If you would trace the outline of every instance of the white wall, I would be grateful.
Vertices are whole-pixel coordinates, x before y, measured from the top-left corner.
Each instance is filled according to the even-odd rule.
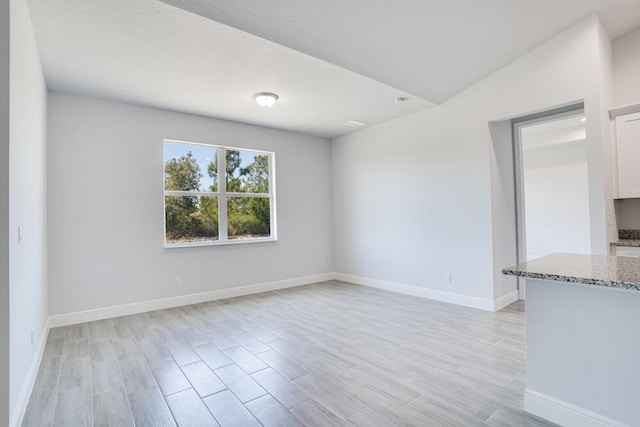
[[[502,276],[502,269],[507,265],[514,265],[518,262],[516,216],[515,205],[516,207],[514,149],[512,131],[512,124],[510,120],[500,120],[489,124],[492,143],[489,147],[490,151],[489,159],[490,167],[491,187],[494,195],[492,199],[492,238],[494,254],[493,258],[494,298],[499,298],[517,292],[518,279],[514,276]]]
[[[612,57],[613,69],[613,106],[619,106],[631,104],[640,103],[640,84],[639,80],[640,72],[640,26],[613,41]]]
[[[526,249],[527,259],[533,259],[555,252],[582,253],[590,253],[590,233],[588,179],[586,140],[575,142],[551,145],[537,149],[523,150],[523,165],[526,231]]]
[[[10,52],[10,16],[9,2],[3,0],[0,4],[0,425],[9,425],[9,378],[10,374],[9,361],[9,327],[10,323],[9,314],[9,217],[9,133]]]
[[[640,411],[638,407],[638,379],[640,375],[640,367],[635,356],[640,353],[637,326],[640,322],[640,292],[587,285],[527,279],[526,337],[527,341],[527,386],[524,403],[525,409],[564,426],[640,425]],[[607,418],[609,422],[596,423],[585,410]],[[577,411],[569,405],[574,405],[582,409]]]
[[[640,199],[620,199],[615,201],[618,228],[625,230],[640,230]]]
[[[598,94],[600,109],[597,124],[602,143],[600,148],[593,144],[588,144],[588,154],[589,168],[592,168],[594,157],[601,157],[603,167],[602,171],[603,179],[597,182],[604,186],[602,190],[605,200],[603,215],[606,219],[606,234],[607,244],[617,239],[617,227],[615,219],[615,211],[613,197],[613,185],[614,179],[611,126],[608,111],[613,102],[613,51],[612,42],[607,32],[601,26],[599,27],[596,53],[598,65]],[[599,200],[592,197],[594,193],[590,188],[590,205],[592,212],[594,202],[599,205]],[[593,174],[590,173],[590,187],[593,185]],[[592,216],[591,228],[598,227],[598,223],[594,224]],[[594,128],[587,123],[587,129],[594,132]],[[601,254],[609,254],[607,249]]]
[[[43,337],[48,313],[47,276],[46,181],[46,89],[26,1],[22,0],[11,0],[10,109],[10,229],[9,237],[10,261],[10,409],[16,417],[31,388],[30,381],[40,357],[38,345]],[[22,227],[22,242],[18,244],[17,226]],[[34,333],[34,343],[31,342],[31,329]]]
[[[53,92],[49,94],[49,148],[48,152],[50,288],[50,310],[54,315],[308,276],[332,271],[331,199],[330,194],[330,143],[326,139],[231,122]],[[276,152],[278,242],[235,245],[163,249],[163,142],[165,138],[268,150]],[[182,288],[173,288],[173,279],[181,277]]]
[[[502,190],[493,186],[491,177],[501,176],[495,165],[489,123],[584,100],[589,150],[592,251],[605,254],[607,243],[603,149],[604,108],[601,103],[599,62],[603,30],[596,17],[590,17],[552,39],[463,92],[443,105],[349,134],[332,141],[336,271],[346,274],[493,301],[502,296],[499,292],[512,292],[512,285],[503,285],[503,276],[494,272],[494,257],[499,257],[497,264],[505,267],[511,262],[502,258],[505,251],[493,241],[502,238],[502,233],[494,233],[492,215]],[[444,279],[447,272],[453,273],[453,281],[449,285]]]

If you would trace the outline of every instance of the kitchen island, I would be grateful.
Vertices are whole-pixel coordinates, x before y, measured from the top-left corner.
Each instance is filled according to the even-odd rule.
[[[526,283],[527,387],[525,393],[524,407],[527,411],[562,425],[570,426],[621,425],[640,426],[640,258],[589,255],[554,254],[504,269],[503,274],[525,277]]]

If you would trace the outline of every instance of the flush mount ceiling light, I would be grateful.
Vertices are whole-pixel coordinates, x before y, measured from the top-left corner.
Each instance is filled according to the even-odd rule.
[[[579,120],[583,123],[586,122],[586,118],[584,117]]]
[[[410,100],[411,98],[403,96],[400,96],[395,99],[395,103],[398,104],[406,102]]]
[[[268,92],[260,92],[253,95],[253,98],[261,107],[268,108],[274,105],[279,98],[276,94]]]

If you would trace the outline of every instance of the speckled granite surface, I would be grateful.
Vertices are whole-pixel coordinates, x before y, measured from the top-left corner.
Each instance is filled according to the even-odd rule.
[[[618,238],[621,240],[640,240],[640,230],[630,229],[626,229],[628,230],[619,230],[618,233]]]
[[[574,254],[555,253],[502,270],[504,274],[546,280],[576,283],[640,291],[640,258]]]
[[[623,240],[619,240],[611,243],[615,246],[636,247],[640,247],[640,240],[624,239]]]
[[[626,230],[618,230],[618,241],[610,243],[615,246],[634,247],[640,247],[640,230],[630,229]]]

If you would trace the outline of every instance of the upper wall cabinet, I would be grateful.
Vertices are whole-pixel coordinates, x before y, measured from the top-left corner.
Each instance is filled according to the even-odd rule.
[[[615,118],[615,143],[616,147],[615,152],[617,160],[617,198],[640,198],[640,112],[620,115]]]

